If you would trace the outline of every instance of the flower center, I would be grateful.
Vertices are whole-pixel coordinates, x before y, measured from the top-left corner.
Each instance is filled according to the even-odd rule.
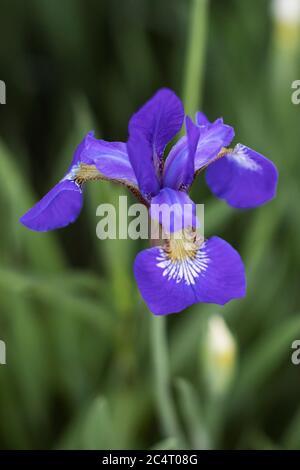
[[[80,163],[75,175],[74,180],[77,184],[81,185],[84,183],[88,181],[94,180],[98,180],[103,179],[100,174],[95,165],[89,165],[84,163]]]
[[[188,286],[195,284],[197,278],[205,272],[210,261],[205,249],[205,244],[204,240],[200,238],[194,230],[186,229],[182,233],[182,237],[179,239],[173,236],[168,240],[165,243],[164,247],[159,250],[159,254],[156,259],[157,261],[157,267],[162,268],[162,276],[167,278],[168,281],[174,281],[178,283],[184,282]]]
[[[165,241],[164,250],[166,254],[168,259],[172,261],[182,261],[195,258],[196,254],[204,240],[200,238],[198,234],[194,230],[190,229],[185,229],[182,231],[171,234],[170,238]]]
[[[95,165],[91,165],[79,162],[71,168],[71,169],[64,179],[70,180],[75,182],[78,186],[82,186],[86,181],[105,179],[100,173],[97,169]]]

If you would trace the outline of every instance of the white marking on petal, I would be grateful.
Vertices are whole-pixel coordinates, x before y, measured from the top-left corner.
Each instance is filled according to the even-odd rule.
[[[230,153],[227,153],[226,155],[228,159],[233,161],[245,169],[253,171],[261,171],[261,166],[254,160],[251,157],[247,151],[247,148],[241,145],[237,145],[234,150]]]
[[[80,162],[75,165],[72,166],[70,170],[63,179],[64,180],[71,180],[71,181],[75,180],[75,179],[80,168]]]
[[[168,279],[168,281],[173,280],[177,283],[184,281],[186,285],[194,285],[196,279],[206,271],[210,260],[205,250],[205,241],[198,250],[190,257],[187,251],[185,258],[179,259],[172,259],[168,253],[162,248],[159,250],[159,254],[156,259],[158,261],[157,266],[163,270],[162,275]]]

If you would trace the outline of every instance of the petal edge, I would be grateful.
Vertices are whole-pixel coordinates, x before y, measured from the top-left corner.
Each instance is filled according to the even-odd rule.
[[[65,227],[76,220],[81,210],[83,202],[83,197],[81,188],[74,182],[69,180],[63,180],[56,185],[37,203],[26,213],[19,219],[21,223],[28,228],[35,231],[44,232]]]
[[[156,315],[162,315],[180,312],[195,303],[203,302],[223,305],[236,298],[244,297],[246,290],[246,283],[243,263],[238,252],[225,241],[218,237],[211,237],[201,246],[198,252],[197,263],[190,265],[171,265],[162,247],[151,248],[138,253],[134,263],[134,272],[137,284],[143,298],[151,311]],[[192,278],[194,283],[190,282]]]
[[[206,181],[213,194],[219,198],[224,200],[233,207],[241,209],[250,209],[266,203],[275,197],[277,188],[278,176],[278,171],[275,165],[265,157],[252,149],[239,143],[232,152],[224,156],[209,166],[206,171]]]

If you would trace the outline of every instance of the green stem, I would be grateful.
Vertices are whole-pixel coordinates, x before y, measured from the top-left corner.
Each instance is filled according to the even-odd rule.
[[[157,405],[161,424],[163,432],[166,437],[175,437],[182,445],[185,441],[178,420],[174,401],[171,388],[171,380],[167,340],[166,321],[166,317],[152,317],[151,320],[152,333],[151,338],[157,399]],[[200,97],[202,90],[205,51],[206,43],[208,0],[192,0],[189,25],[188,26],[187,53],[184,82],[184,102],[186,114],[194,115],[200,104]]]
[[[181,435],[180,426],[179,426],[172,394],[171,389],[171,382],[167,340],[166,323],[166,317],[151,317],[152,337],[152,345],[154,368],[155,381],[156,387],[157,405],[162,429],[165,437],[175,437],[180,439]]]
[[[189,24],[189,32],[187,40],[185,71],[183,83],[183,95],[186,115],[187,114],[194,116],[200,105],[200,100],[203,84],[205,56],[207,31],[208,15],[208,0],[192,0]]]

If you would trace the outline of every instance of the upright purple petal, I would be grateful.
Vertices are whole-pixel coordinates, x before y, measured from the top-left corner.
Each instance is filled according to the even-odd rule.
[[[183,137],[179,141],[171,150],[166,160],[164,169],[163,182],[164,187],[167,187],[175,189],[183,189],[188,190],[194,178],[195,168],[195,155],[200,133],[199,127],[195,125],[188,116],[186,119],[186,125],[187,137]]]
[[[152,199],[149,212],[151,218],[159,222],[167,233],[178,232],[188,227],[197,227],[197,222],[196,205],[184,191],[178,191],[168,188],[164,188],[159,193],[159,194]]]
[[[86,135],[76,148],[73,157],[71,164],[69,168],[69,171],[78,164],[78,163],[83,162],[88,164],[91,163],[89,157],[85,152],[86,147],[88,146],[91,139],[94,139],[94,131],[89,131]]]
[[[130,161],[138,183],[139,188],[145,198],[148,200],[160,191],[160,183],[157,177],[153,163],[153,158],[152,147],[144,135],[139,130],[131,130],[127,144],[127,149]]]
[[[20,221],[23,225],[32,230],[42,232],[64,227],[75,221],[81,210],[83,202],[82,190],[75,182],[68,180],[63,180],[55,186],[36,204],[24,215],[21,217]]]
[[[224,200],[230,205],[234,207],[244,209],[256,207],[269,201],[275,196],[276,192],[278,177],[278,172],[274,164],[262,155],[243,145],[238,144],[232,152],[227,154],[209,166],[206,172],[206,179],[207,183],[214,195]]]
[[[182,170],[187,164],[189,156],[188,145],[188,141],[186,136],[183,136],[171,149],[169,154],[165,162],[163,174],[163,186],[175,189],[179,189],[182,182]]]
[[[88,134],[85,145],[80,158],[88,158],[94,163],[100,173],[107,177],[107,178],[121,181],[132,184],[137,185],[137,180],[128,156],[126,144],[121,142],[109,142],[96,139],[93,134]]]
[[[211,124],[206,115],[202,112],[198,111],[196,114],[196,124],[199,126],[206,126]]]
[[[137,255],[134,265],[134,272],[137,284],[143,298],[151,311],[156,315],[162,315],[180,312],[194,303],[202,302],[223,305],[233,299],[245,296],[246,286],[245,275],[243,263],[238,253],[225,241],[217,237],[213,237],[202,244],[194,256],[180,259],[172,258],[169,253],[160,247],[144,250]]]
[[[194,161],[194,168],[195,172],[205,167],[213,161],[222,149],[230,144],[234,136],[234,132],[233,128],[223,123],[223,118],[217,119],[214,123],[210,123],[207,118],[203,113],[199,112],[196,115],[196,124],[199,130],[199,136]],[[178,189],[178,183],[182,169],[189,160],[188,145],[188,141],[186,136],[183,136],[171,150],[169,155],[166,160],[164,171],[164,185]]]
[[[162,158],[165,147],[168,143],[179,131],[181,129],[184,117],[184,109],[181,101],[173,91],[166,88],[161,89],[136,113],[132,117],[129,124],[129,130],[136,129],[140,130],[143,135],[147,138],[153,149],[153,157],[156,165]]]
[[[223,147],[227,147],[230,144],[234,137],[234,130],[232,127],[225,124],[224,123],[222,118],[215,120],[215,123],[200,126],[200,132],[195,159],[195,172],[208,164],[215,159]],[[204,122],[204,118],[202,118],[202,122]],[[199,120],[199,116],[197,119]]]
[[[156,174],[159,180],[162,167],[162,160],[165,147],[171,139],[175,136],[182,126],[184,115],[183,105],[174,92],[167,88],[163,88],[156,93],[139,111],[132,116],[129,123],[129,137],[139,134],[139,140],[145,139],[149,146],[147,153],[143,160],[149,159],[149,153],[154,166]],[[140,172],[141,168],[138,160],[143,157],[134,151],[134,147],[130,146],[129,156],[138,180],[141,185],[145,172]]]

